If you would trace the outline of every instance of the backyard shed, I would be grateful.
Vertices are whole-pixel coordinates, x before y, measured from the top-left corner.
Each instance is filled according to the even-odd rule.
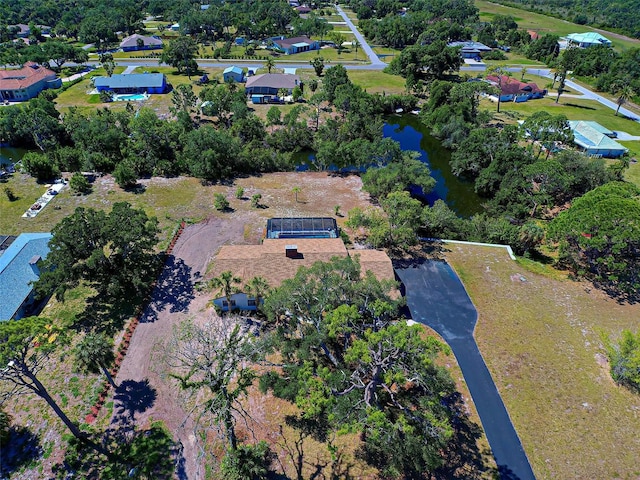
[[[233,82],[240,83],[244,81],[244,71],[241,67],[235,66],[231,66],[226,68],[223,72],[223,79],[225,83],[229,82]]]

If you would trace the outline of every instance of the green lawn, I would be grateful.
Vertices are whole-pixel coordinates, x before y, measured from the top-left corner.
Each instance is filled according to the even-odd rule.
[[[613,383],[602,355],[600,331],[617,338],[623,328],[636,329],[640,311],[640,305],[620,304],[586,283],[533,273],[527,264],[512,261],[502,249],[447,244],[445,257],[462,276],[466,289],[480,314],[475,336],[480,350],[499,390],[538,480],[573,479],[637,479],[639,472],[637,454],[639,447],[640,416],[637,410],[640,401],[637,396]]]
[[[513,17],[520,28],[531,30],[541,33],[550,33],[562,36],[572,33],[586,32],[591,31],[597,31],[596,29],[586,26],[576,24],[552,17],[498,4],[484,0],[475,0],[475,4],[480,9],[480,21],[490,22],[495,15],[509,15]],[[616,50],[621,50],[640,47],[640,40],[633,39],[615,34],[598,30],[604,35],[612,41],[613,45]]]
[[[524,118],[537,111],[544,110],[554,114],[565,114],[569,120],[588,120],[595,121],[612,130],[624,131],[632,135],[640,135],[640,123],[629,120],[621,116],[616,116],[613,110],[595,101],[561,97],[559,103],[555,104],[555,98],[547,97],[543,99],[533,100],[524,103],[506,102],[501,103],[501,114],[509,117],[509,113],[518,118]],[[496,108],[495,104],[488,102],[484,105],[492,104],[492,111]]]
[[[400,76],[388,74],[381,71],[356,71],[352,70],[348,72],[349,77],[353,83],[360,86],[369,93],[401,94],[406,93],[405,84],[405,79]]]
[[[625,175],[625,179],[630,182],[633,183],[640,188],[640,142],[619,142],[628,148],[629,148],[631,154],[632,144],[635,148],[635,152],[633,154],[637,160],[631,164],[628,170]]]

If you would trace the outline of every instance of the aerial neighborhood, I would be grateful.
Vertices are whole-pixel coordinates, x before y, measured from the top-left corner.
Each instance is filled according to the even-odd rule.
[[[270,479],[632,479],[638,476],[640,372],[640,1],[468,0],[348,0],[339,3],[292,0],[220,2],[64,0],[0,2],[0,478],[23,480],[36,478],[265,480]]]

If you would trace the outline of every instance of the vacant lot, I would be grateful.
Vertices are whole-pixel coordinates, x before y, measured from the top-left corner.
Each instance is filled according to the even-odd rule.
[[[499,389],[538,479],[558,479],[613,478],[636,479],[640,476],[637,455],[640,450],[640,398],[617,386],[611,381],[601,347],[600,332],[617,336],[623,328],[637,329],[640,305],[621,305],[585,283],[535,274],[510,259],[502,249],[454,245],[447,245],[446,257],[459,274],[479,312],[479,321],[476,331],[477,342]]]

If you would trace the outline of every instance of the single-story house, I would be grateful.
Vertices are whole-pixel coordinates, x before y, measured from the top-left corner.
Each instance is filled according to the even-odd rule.
[[[274,50],[280,51],[288,55],[307,51],[320,49],[320,45],[318,41],[312,40],[306,36],[300,36],[298,37],[286,38],[282,37],[273,39]]]
[[[294,9],[300,14],[307,14],[311,12],[312,10],[311,8],[305,5],[301,6],[294,7]]]
[[[461,47],[461,56],[463,59],[468,58],[479,58],[482,53],[487,52],[492,50],[491,48],[479,42],[471,41],[457,41],[448,43],[449,47]]]
[[[61,79],[57,77],[56,73],[33,62],[26,62],[22,68],[11,70],[0,70],[0,101],[26,101],[37,96],[43,90],[53,88],[60,88],[62,85]]]
[[[293,278],[301,266],[310,267],[314,262],[327,261],[334,257],[359,257],[362,273],[370,271],[380,280],[394,280],[395,276],[390,258],[382,251],[365,249],[347,250],[341,238],[288,238],[270,239],[266,238],[261,245],[226,245],[221,248],[215,259],[213,274],[217,276],[225,271],[230,271],[244,282],[249,282],[254,276],[264,277],[272,288],[278,286],[286,279]],[[232,307],[244,310],[256,310],[256,299],[243,293],[238,293],[232,297]],[[228,310],[227,298],[219,297],[212,302],[223,310]]]
[[[489,82],[500,89],[500,102],[506,102],[510,101],[519,102],[525,102],[531,99],[543,98],[547,94],[547,90],[541,89],[534,82],[526,83],[505,75],[500,76],[490,75],[486,77]]]
[[[574,143],[588,155],[599,156],[607,158],[618,158],[626,153],[629,150],[611,138],[615,133],[607,129],[596,122],[588,121],[569,121],[569,125],[574,135]]]
[[[16,237],[0,236],[0,321],[19,319],[30,313],[30,309],[33,305],[34,297],[31,283],[39,279],[41,260],[45,258],[49,252],[49,242],[52,237],[51,233],[23,233]]]
[[[20,38],[25,38],[29,37],[30,33],[31,33],[29,25],[25,24],[17,24],[15,25],[10,25],[8,28],[12,29],[16,31],[15,35]]]
[[[264,74],[248,77],[245,86],[245,91],[248,96],[251,96],[253,103],[263,103],[278,96],[279,91],[283,89],[287,90],[287,95],[291,95],[293,89],[297,86],[301,86],[300,77],[297,75],[273,73],[275,74]]]
[[[165,74],[159,73],[144,73],[140,74],[115,74],[110,77],[96,77],[92,80],[98,92],[106,91],[110,91],[117,94],[136,93],[141,93],[158,94],[165,93],[169,90]]]
[[[120,47],[124,52],[157,49],[162,49],[163,45],[163,40],[156,36],[145,36],[137,34],[133,34],[124,38],[120,43]]]
[[[240,83],[244,81],[244,70],[240,67],[236,66],[232,66],[226,68],[223,72],[223,78],[224,82],[233,82]]]
[[[568,45],[572,45],[577,46],[582,48],[586,48],[599,45],[609,46],[613,45],[611,41],[602,35],[596,32],[587,32],[585,33],[573,33],[566,36],[567,41]]]

